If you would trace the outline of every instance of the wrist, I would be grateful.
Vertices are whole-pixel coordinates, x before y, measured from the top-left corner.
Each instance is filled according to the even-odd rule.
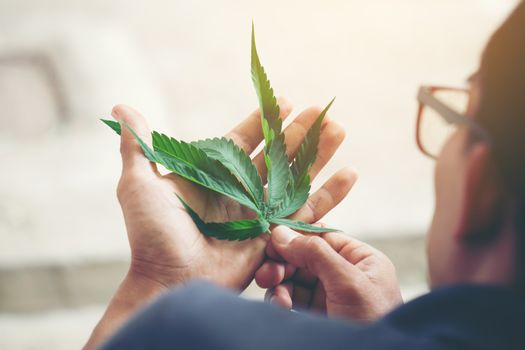
[[[132,265],[120,286],[117,290],[111,302],[115,304],[123,313],[135,311],[135,310],[169,289],[168,286],[152,277],[137,270]]]
[[[130,319],[135,312],[168,289],[166,286],[134,269],[132,264],[127,274],[114,295],[111,300],[106,311],[92,333],[84,349],[94,349],[98,347],[129,319]]]
[[[145,256],[137,254],[132,254],[131,264],[126,278],[136,283],[144,286],[145,291],[159,289],[165,290],[171,288],[181,285],[189,281],[193,278],[195,267],[193,264],[183,261],[179,262],[178,260],[171,258],[166,258],[163,256]]]

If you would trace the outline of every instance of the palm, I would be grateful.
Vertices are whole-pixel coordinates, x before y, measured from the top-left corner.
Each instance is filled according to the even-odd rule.
[[[201,213],[206,221],[226,221],[240,218],[243,212],[241,206],[235,202],[198,187],[172,174],[161,176],[155,174],[153,177],[121,185],[120,198],[124,213],[134,260],[149,269],[160,269],[173,272],[168,275],[180,276],[190,264],[199,270],[200,276],[214,278],[219,274],[229,277],[223,281],[225,285],[243,287],[249,282],[244,271],[237,267],[244,266],[250,270],[257,268],[263,258],[264,240],[259,238],[260,243],[219,241],[201,234],[174,194],[177,193],[188,199],[193,207]],[[177,282],[168,279],[163,283],[170,284]],[[218,264],[208,264],[209,260],[219,262]],[[142,219],[148,218],[147,223]],[[140,190],[147,187],[147,191]]]
[[[188,202],[201,216],[206,222],[220,222],[236,220],[253,217],[255,215],[249,209],[241,205],[237,202],[227,197],[223,196],[191,183],[172,173],[164,176],[163,178],[173,183],[173,190],[184,198],[188,198]]]

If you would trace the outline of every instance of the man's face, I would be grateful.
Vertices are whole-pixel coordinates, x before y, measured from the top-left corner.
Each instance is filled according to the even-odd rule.
[[[469,132],[466,127],[460,127],[446,142],[436,162],[435,175],[435,210],[433,220],[428,235],[427,246],[430,282],[432,287],[436,287],[451,283],[457,282],[456,272],[460,265],[460,259],[462,255],[460,251],[461,246],[456,234],[461,224],[467,174],[466,161]],[[477,104],[477,86],[474,81],[471,88],[469,106],[466,115],[472,116]]]

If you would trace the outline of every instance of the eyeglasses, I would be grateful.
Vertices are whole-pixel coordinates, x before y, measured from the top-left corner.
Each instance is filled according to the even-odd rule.
[[[465,89],[430,86],[424,86],[419,89],[417,98],[419,102],[416,131],[416,138],[419,149],[426,155],[434,159],[439,155],[443,147],[447,141],[460,126],[466,126],[470,128],[474,134],[481,140],[490,140],[489,136],[485,130],[473,119],[465,116],[468,107],[470,95],[469,91]]]

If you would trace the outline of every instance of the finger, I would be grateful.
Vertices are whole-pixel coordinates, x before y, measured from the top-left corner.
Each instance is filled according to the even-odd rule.
[[[321,235],[336,251],[340,251],[346,247],[351,247],[357,249],[366,244],[356,239],[352,238],[346,234],[341,232],[328,232]]]
[[[283,258],[277,253],[271,244],[268,244],[266,247],[265,252],[267,257],[275,261],[280,262],[284,262]]]
[[[352,264],[355,265],[369,256],[380,253],[372,247],[363,242],[353,238],[342,232],[327,232],[320,235],[330,246],[344,258]],[[305,269],[295,269],[295,272],[291,280],[296,284],[311,288],[317,284],[318,278],[311,272]],[[284,280],[288,280],[289,278],[287,273],[285,272]],[[287,266],[291,266],[289,263]]]
[[[285,275],[285,264],[273,261],[267,261],[255,272],[255,280],[258,286],[262,288],[272,288],[278,285],[283,282]]]
[[[282,307],[287,309],[291,309],[293,305],[293,301],[292,301],[294,293],[294,287],[292,283],[284,283],[279,285],[274,288],[267,291],[267,295],[265,298],[268,302]]]
[[[351,168],[344,168],[335,174],[317,191],[310,197],[305,205],[290,218],[310,223],[315,223],[340,202],[349,193],[357,178],[357,174]],[[307,285],[315,283],[316,277],[309,272],[303,270],[299,270],[294,278],[300,283]],[[285,261],[275,249],[273,244],[267,244],[265,253],[268,257],[275,261],[281,262]]]
[[[347,260],[354,265],[371,256],[381,256],[384,254],[373,247],[346,234],[341,232],[328,232],[322,234],[322,237],[337,251]]]
[[[315,161],[309,171],[311,182],[316,177],[334,155],[344,140],[346,134],[342,126],[332,120],[328,120],[320,136],[317,155]]]
[[[295,273],[296,269],[293,265],[272,261],[267,261],[256,271],[255,278],[256,282],[259,287],[264,288],[272,288],[278,285],[291,278]]]
[[[121,147],[120,147],[123,166],[123,173],[129,172],[140,173],[154,173],[156,168],[145,156],[139,144],[132,133],[123,124],[121,134]],[[116,105],[113,109],[111,115],[117,120],[126,124],[147,144],[151,146],[151,133],[143,116],[139,113],[130,107],[125,105]]]
[[[322,238],[318,236],[304,236],[284,226],[277,226],[272,232],[272,244],[277,252],[289,263],[299,268],[304,268],[318,277],[325,286],[345,280],[350,276],[358,273],[357,268],[351,264],[336,251]]]
[[[308,130],[315,121],[321,112],[320,108],[316,107],[311,107],[300,113],[288,127],[284,131],[286,147],[286,151],[289,159],[293,158],[301,144]],[[267,172],[263,152],[256,155],[253,161],[261,176],[265,181]],[[322,123],[322,129],[326,125],[327,119]]]
[[[310,196],[304,206],[299,209],[296,213],[291,216],[291,219],[303,221],[309,223],[314,223],[318,221],[343,200],[349,192],[357,180],[357,173],[352,169],[347,167],[340,170],[327,180],[324,185]]]
[[[225,137],[231,139],[248,154],[251,154],[263,139],[263,135],[261,125],[261,119],[260,110],[258,109],[247,118],[225,135]],[[288,117],[292,110],[292,106],[285,98],[281,97],[276,100],[280,108],[280,113],[279,117],[284,120]]]

